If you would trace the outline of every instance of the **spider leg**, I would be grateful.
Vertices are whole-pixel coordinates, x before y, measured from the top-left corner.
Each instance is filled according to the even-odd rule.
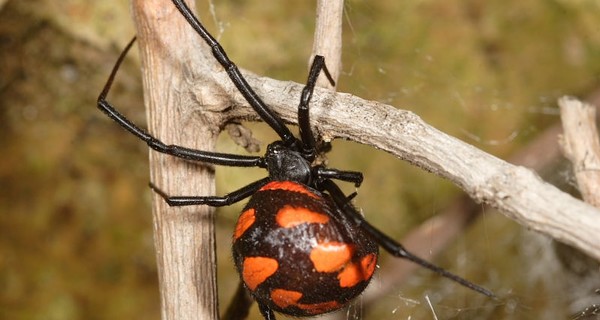
[[[150,188],[163,198],[169,206],[179,206],[202,205],[208,205],[214,207],[218,207],[227,206],[240,201],[250,196],[267,183],[271,179],[268,177],[264,178],[249,184],[224,196],[170,196],[165,192],[152,183],[149,184]]]
[[[351,221],[366,232],[385,250],[396,257],[406,259],[413,262],[438,274],[456,282],[470,289],[497,300],[497,296],[490,291],[450,272],[427,261],[407,251],[402,245],[379,230],[369,223],[352,205],[337,185],[330,180],[325,180],[321,183],[329,193],[335,203],[348,220]]]
[[[363,180],[363,175],[361,172],[351,171],[344,171],[332,168],[327,168],[322,166],[318,166],[314,168],[316,170],[314,174],[317,178],[321,180],[328,179],[334,179],[354,183],[356,187],[360,187]]]
[[[245,319],[248,317],[249,311],[254,301],[241,281],[240,281],[237,289],[222,318],[220,319],[227,320],[234,320]]]
[[[314,135],[310,126],[309,109],[309,105],[319,74],[323,71],[333,87],[335,82],[325,64],[325,60],[323,56],[317,55],[313,59],[306,84],[302,91],[300,102],[298,108],[298,123],[300,135],[303,145],[303,152],[307,155],[307,159],[314,160],[316,144]]]
[[[290,147],[297,144],[297,140],[286,126],[282,119],[267,106],[258,96],[245,79],[235,64],[230,60],[221,46],[216,40],[204,27],[188,7],[183,0],[172,0],[173,3],[195,31],[198,33],[211,48],[214,57],[223,67],[231,80],[249,104],[268,125],[279,135],[286,146]]]
[[[136,40],[135,36],[128,44],[119,57],[111,72],[111,73],[103,89],[98,98],[97,103],[98,108],[119,124],[122,127],[140,139],[147,143],[148,146],[159,152],[193,161],[197,161],[220,165],[247,167],[265,167],[262,157],[228,154],[204,151],[187,148],[175,145],[167,145],[144,130],[137,126],[114,108],[106,99],[118,70],[126,55]]]
[[[260,312],[263,316],[265,320],[274,320],[276,319],[273,311],[267,306],[259,303],[258,305],[259,307]]]

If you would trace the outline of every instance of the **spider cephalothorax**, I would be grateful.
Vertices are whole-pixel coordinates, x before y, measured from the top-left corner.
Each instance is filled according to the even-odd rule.
[[[98,99],[98,107],[121,126],[145,142],[156,151],[188,160],[217,165],[266,168],[268,176],[223,196],[170,196],[155,185],[150,186],[172,206],[196,205],[224,206],[250,198],[239,218],[233,236],[233,257],[243,283],[258,303],[261,312],[266,319],[274,319],[273,310],[295,316],[312,316],[339,309],[361,293],[369,282],[375,270],[379,247],[397,257],[407,259],[489,297],[495,297],[492,293],[410,253],[400,244],[367,222],[349,201],[357,194],[346,196],[332,180],[351,182],[358,187],[364,178],[360,172],[334,169],[313,162],[331,145],[316,140],[309,122],[309,105],[317,78],[322,71],[333,83],[322,56],[315,56],[298,107],[298,122],[300,137],[296,139],[281,118],[258,97],[220,45],[208,32],[182,0],[171,0],[193,28],[211,48],[215,58],[227,72],[231,80],[253,109],[279,136],[280,140],[269,144],[263,157],[227,154],[198,150],[164,143],[134,124],[105,100],[119,66],[133,42],[123,51]]]

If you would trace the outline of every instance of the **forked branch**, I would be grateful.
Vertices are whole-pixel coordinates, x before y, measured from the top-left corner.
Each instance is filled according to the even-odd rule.
[[[489,204],[523,225],[577,248],[600,260],[600,242],[598,238],[600,227],[599,210],[565,193],[545,182],[529,169],[512,165],[442,132],[430,126],[414,113],[373,101],[368,101],[349,94],[316,89],[312,100],[311,118],[324,139],[342,138],[369,145],[390,153],[401,159],[452,181],[478,202]],[[302,84],[275,80],[245,73],[248,80],[260,96],[287,121],[294,124],[296,103],[302,89]],[[256,119],[238,94],[232,94],[222,110],[227,109],[223,121],[234,119]],[[215,74],[214,80],[219,83],[223,91],[234,92],[222,74]]]

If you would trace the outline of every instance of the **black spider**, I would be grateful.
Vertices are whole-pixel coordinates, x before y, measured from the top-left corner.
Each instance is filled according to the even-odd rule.
[[[244,167],[259,167],[268,170],[268,176],[223,196],[170,196],[151,183],[150,187],[172,206],[207,205],[215,207],[226,206],[251,197],[238,222],[234,236],[234,258],[245,285],[257,301],[262,314],[267,319],[274,319],[273,310],[297,316],[310,316],[338,309],[362,292],[372,276],[377,257],[377,245],[396,257],[407,259],[471,289],[493,298],[493,293],[422,259],[407,251],[403,246],[374,227],[349,202],[356,194],[346,196],[332,180],[350,181],[358,187],[363,179],[362,173],[328,168],[313,163],[316,157],[327,150],[327,144],[316,141],[309,122],[309,105],[318,75],[322,72],[334,83],[322,56],[315,56],[298,107],[298,122],[300,138],[294,136],[280,117],[265,104],[249,85],[234,63],[230,61],[222,47],[206,30],[182,0],[173,0],[174,4],[189,23],[211,48],[213,55],[226,71],[235,86],[254,110],[279,136],[280,140],[270,144],[262,157],[219,153],[192,149],[176,145],[167,145],[134,124],[114,108],[106,99],[118,68],[135,39],[131,41],[120,56],[98,99],[98,107],[121,126],[145,142],[156,151],[188,160],[217,165]],[[331,248],[338,250],[334,255],[329,254]]]

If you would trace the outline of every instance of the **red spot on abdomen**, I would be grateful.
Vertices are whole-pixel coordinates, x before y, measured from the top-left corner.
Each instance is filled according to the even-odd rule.
[[[340,287],[352,287],[363,281],[369,280],[372,276],[374,272],[376,265],[377,258],[376,254],[370,254],[363,257],[359,263],[353,263],[346,266],[338,275],[338,279],[340,283]]]
[[[253,291],[262,283],[272,275],[276,272],[279,266],[277,260],[271,258],[263,257],[249,257],[244,259],[243,265],[242,276],[245,283],[249,289]]]
[[[352,247],[344,243],[336,242],[327,242],[323,243],[319,243],[314,247],[310,253],[310,259],[318,272],[334,272],[341,269],[343,267],[351,260],[353,252]]]
[[[301,292],[294,291],[282,289],[275,289],[271,291],[271,298],[274,303],[281,308],[284,309],[292,305],[297,305],[302,296]]]
[[[326,215],[321,213],[315,212],[306,208],[300,207],[294,207],[287,205],[279,210],[278,211],[275,218],[279,226],[285,228],[289,228],[305,223],[317,223],[324,224],[329,221],[329,217]]]
[[[334,300],[330,301],[324,302],[321,303],[307,304],[299,304],[298,307],[303,310],[312,315],[316,315],[332,311],[340,308],[341,307],[340,303]]]
[[[271,181],[264,186],[258,191],[275,190],[282,190],[294,192],[298,192],[309,196],[315,198],[321,198],[311,191],[305,186],[301,184],[295,182],[289,181]]]
[[[334,300],[319,303],[309,304],[299,303],[299,301],[303,295],[301,292],[282,289],[275,289],[271,291],[271,300],[279,307],[283,309],[290,307],[296,307],[303,310],[308,314],[314,315],[323,313],[337,309],[341,307],[340,303]]]
[[[246,230],[251,226],[253,225],[256,219],[255,214],[255,209],[251,208],[242,213],[238,219],[235,229],[233,238],[236,240],[241,237]]]

